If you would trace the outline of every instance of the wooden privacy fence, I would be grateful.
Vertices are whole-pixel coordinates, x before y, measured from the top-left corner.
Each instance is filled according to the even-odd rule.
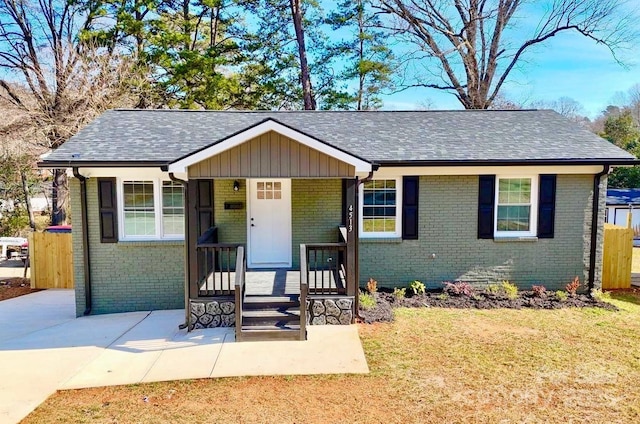
[[[630,288],[632,267],[634,229],[629,225],[626,227],[605,223],[604,234],[603,262],[602,285],[602,289],[619,289]]]
[[[74,288],[73,263],[72,234],[68,233],[39,233],[35,232],[29,238],[29,254],[31,286],[34,288],[46,289],[51,288]]]

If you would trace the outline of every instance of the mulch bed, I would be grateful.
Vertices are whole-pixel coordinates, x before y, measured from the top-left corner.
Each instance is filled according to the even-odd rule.
[[[32,289],[30,286],[30,280],[23,278],[17,277],[0,281],[0,301],[28,294],[43,290],[41,289]]]
[[[597,300],[586,294],[578,294],[563,300],[558,299],[552,292],[539,296],[530,291],[520,291],[517,298],[511,299],[502,294],[480,291],[471,296],[465,295],[452,295],[440,290],[429,291],[423,294],[409,297],[399,298],[381,288],[381,291],[374,293],[376,304],[375,308],[365,309],[360,308],[359,315],[362,322],[367,323],[393,321],[393,308],[404,307],[412,308],[429,307],[465,309],[494,309],[498,308],[521,309],[552,309],[597,307],[609,310],[619,310],[615,305]]]

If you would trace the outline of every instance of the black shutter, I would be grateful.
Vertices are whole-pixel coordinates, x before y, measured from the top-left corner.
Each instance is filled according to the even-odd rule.
[[[213,189],[213,180],[201,179],[203,180],[197,180],[197,188],[196,205],[197,221],[198,225],[197,230],[197,235],[200,236],[214,225],[214,212]]]
[[[406,240],[414,240],[419,238],[418,228],[419,222],[418,208],[419,190],[419,176],[404,176],[403,181],[402,218],[402,238]]]
[[[117,212],[116,187],[116,178],[98,178],[99,215],[100,219],[100,238],[102,243],[114,243],[118,242]]]
[[[481,175],[479,178],[479,190],[478,213],[478,239],[494,239],[494,214],[495,192],[495,175]]]
[[[554,238],[555,205],[556,191],[556,175],[540,175],[539,184],[538,226],[538,238]]]

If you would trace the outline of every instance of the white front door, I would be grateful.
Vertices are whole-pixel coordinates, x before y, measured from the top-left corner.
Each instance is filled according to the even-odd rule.
[[[292,262],[291,257],[292,242],[291,237],[291,179],[251,179],[247,180],[248,188],[249,204],[247,221],[248,225],[248,266],[253,268],[290,267]]]

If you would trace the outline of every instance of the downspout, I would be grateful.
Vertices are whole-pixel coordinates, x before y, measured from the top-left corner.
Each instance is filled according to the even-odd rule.
[[[173,181],[182,184],[183,188],[185,208],[185,214],[184,218],[185,224],[185,244],[184,267],[185,274],[184,281],[184,299],[185,319],[184,323],[179,325],[179,329],[184,329],[188,327],[189,321],[189,286],[190,282],[189,275],[189,260],[187,239],[188,223],[188,213],[187,209],[189,205],[188,190],[188,182],[176,177],[173,172],[169,172],[169,178]]]
[[[88,223],[87,200],[86,177],[80,174],[77,167],[73,167],[72,170],[74,177],[78,179],[80,183],[81,205],[81,225],[83,237],[82,236],[83,259],[84,286],[85,292],[85,310],[82,314],[86,316],[90,314],[92,309],[92,298],[91,291],[92,287],[91,282],[90,251],[89,242]]]
[[[379,164],[372,164],[372,168],[368,175],[364,178],[358,181],[356,185],[356,201],[360,185],[370,181],[373,179],[374,172],[379,169]],[[359,295],[358,297],[359,290],[358,286],[354,302],[354,317],[362,321],[364,319],[359,314]],[[359,259],[358,255],[359,249],[356,248],[356,258],[355,263],[358,264],[359,269]],[[356,285],[358,285],[359,273],[356,273]],[[362,219],[358,215],[358,220]],[[355,224],[359,226],[359,222]]]
[[[610,171],[610,165],[604,165],[603,170],[599,173],[595,174],[594,179],[592,210],[591,233],[590,249],[589,268],[588,278],[589,280],[588,285],[589,293],[594,289],[595,271],[597,251],[597,238],[598,232],[599,210],[600,187],[601,177],[609,173]]]

